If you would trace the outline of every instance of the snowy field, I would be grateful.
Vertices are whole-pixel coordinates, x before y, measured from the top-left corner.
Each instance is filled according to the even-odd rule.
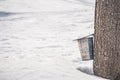
[[[81,65],[85,65],[80,61],[80,55],[77,42],[73,41],[75,39],[79,37],[93,33],[94,29],[93,30],[94,14],[94,0],[0,0],[0,80],[106,80],[92,75],[88,75],[76,69]]]

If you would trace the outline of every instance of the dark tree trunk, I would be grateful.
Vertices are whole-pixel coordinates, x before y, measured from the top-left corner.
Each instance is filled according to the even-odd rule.
[[[95,46],[94,51],[95,49],[94,56],[94,74],[102,77],[111,79],[112,80],[120,80],[120,4],[120,0],[96,0],[96,8],[95,12],[96,10],[95,17],[95,41],[94,48]],[[118,77],[119,79],[117,79]]]

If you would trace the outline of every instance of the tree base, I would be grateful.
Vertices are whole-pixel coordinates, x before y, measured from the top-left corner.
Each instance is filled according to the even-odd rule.
[[[116,80],[120,80],[120,74],[118,74],[118,76],[114,79]]]

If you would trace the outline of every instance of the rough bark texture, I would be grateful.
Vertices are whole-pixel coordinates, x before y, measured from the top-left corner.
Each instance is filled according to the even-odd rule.
[[[95,19],[95,41],[94,48],[95,46],[94,51],[95,49],[94,56],[94,74],[102,77],[111,79],[112,80],[120,80],[120,0],[96,0],[96,8],[95,12],[96,10]]]

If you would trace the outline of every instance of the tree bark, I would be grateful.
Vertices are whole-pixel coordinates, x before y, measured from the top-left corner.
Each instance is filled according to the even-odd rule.
[[[95,33],[94,37],[95,35],[94,51],[95,49],[94,54],[94,74],[98,76],[99,76],[113,80],[117,80],[118,77],[120,77],[120,0],[96,0],[96,4],[95,17]]]

